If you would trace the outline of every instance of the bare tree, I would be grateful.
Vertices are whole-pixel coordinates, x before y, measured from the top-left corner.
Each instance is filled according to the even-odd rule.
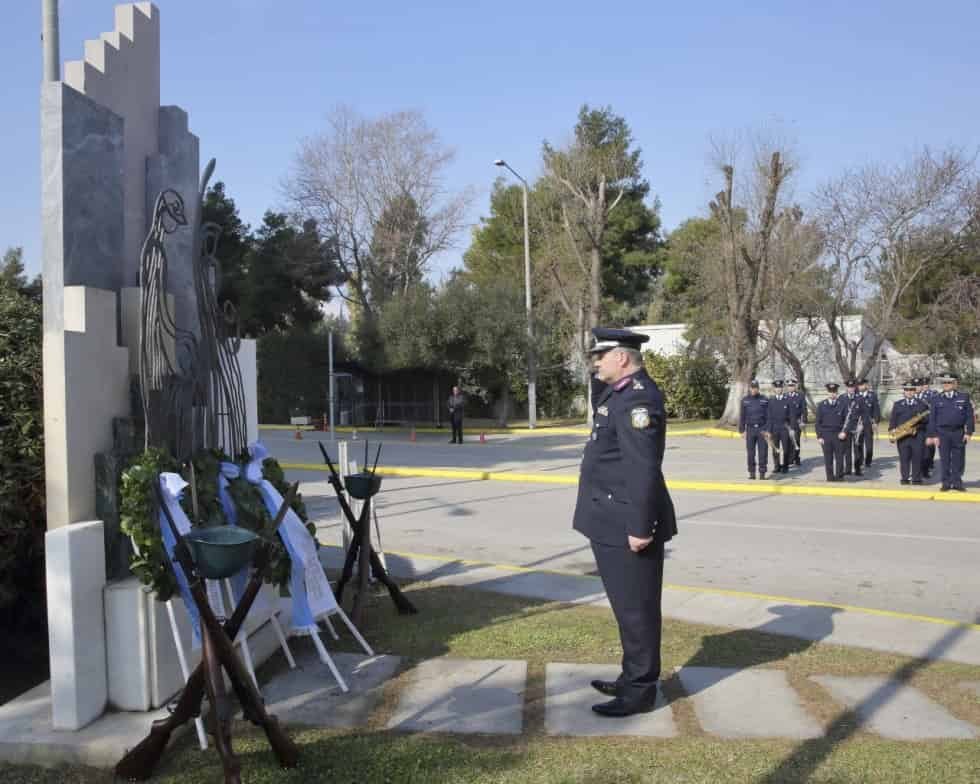
[[[890,167],[874,164],[849,172],[819,188],[815,196],[817,218],[825,245],[824,265],[830,294],[820,302],[820,312],[830,333],[836,363],[843,376],[865,377],[871,373],[882,346],[899,321],[899,300],[913,283],[959,250],[961,239],[971,217],[971,203],[976,191],[972,161],[957,150],[946,150],[936,155],[926,148],[902,165]],[[863,330],[847,329],[846,317],[863,311]]]
[[[378,305],[385,291],[404,289],[406,281],[422,279],[433,256],[450,248],[463,225],[470,194],[447,194],[443,177],[455,154],[445,147],[419,111],[401,111],[366,120],[347,107],[339,107],[329,115],[325,131],[302,141],[284,188],[299,215],[316,219],[325,234],[333,236],[347,284],[338,294],[356,306],[367,321],[376,323]]]
[[[724,186],[709,205],[712,217],[722,226],[718,259],[728,338],[726,355],[731,379],[728,398],[719,424],[737,424],[740,404],[759,363],[769,350],[759,344],[760,324],[772,305],[773,282],[777,279],[773,269],[777,255],[779,230],[788,221],[793,220],[796,213],[785,205],[789,180],[795,168],[786,158],[784,151],[760,142],[756,147],[747,175],[741,182],[739,203],[736,203],[736,150],[716,148],[716,155]]]

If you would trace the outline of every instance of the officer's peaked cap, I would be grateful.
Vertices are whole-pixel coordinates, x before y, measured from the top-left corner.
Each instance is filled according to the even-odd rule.
[[[750,381],[749,386],[752,388],[759,388],[759,384],[758,380],[754,379]]]
[[[944,373],[939,379],[941,383],[952,383],[958,380],[958,375],[954,373]]]
[[[837,392],[839,388],[838,384],[834,382],[830,382],[825,385],[828,392]]]
[[[625,329],[605,328],[597,327],[592,329],[595,342],[589,353],[602,353],[614,348],[640,349],[641,345],[649,340],[648,336]]]
[[[918,385],[919,379],[910,379],[903,384],[903,390],[915,390]]]
[[[850,378],[844,383],[848,387],[852,387],[857,386],[857,382],[854,378]]]
[[[779,379],[775,379],[777,380],[773,380],[772,385],[775,388],[782,388],[784,384],[783,380]]]

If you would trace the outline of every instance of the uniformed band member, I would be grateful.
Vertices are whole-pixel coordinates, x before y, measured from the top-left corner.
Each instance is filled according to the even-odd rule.
[[[756,470],[758,465],[759,473],[759,479],[765,480],[768,467],[768,444],[765,438],[766,429],[768,421],[768,408],[769,402],[767,398],[759,394],[759,384],[758,380],[751,380],[750,385],[750,393],[742,399],[739,423],[739,433],[745,434],[746,442],[748,473],[748,478],[752,480],[756,479]]]
[[[771,435],[774,443],[774,449],[778,448],[778,452],[773,455],[774,465],[773,473],[789,473],[789,463],[793,453],[793,443],[790,430],[797,431],[798,427],[795,402],[783,393],[783,380],[776,380],[772,383],[777,393],[769,399],[768,413],[769,417],[766,428]]]
[[[465,400],[458,386],[453,386],[451,394],[448,399],[448,408],[452,429],[452,438],[450,443],[457,444],[463,444],[463,433],[462,426]]]
[[[858,392],[864,399],[865,405],[868,410],[868,416],[872,427],[867,431],[862,433],[858,440],[861,443],[857,446],[864,449],[864,464],[869,467],[872,463],[876,430],[881,420],[880,400],[874,390],[870,389],[867,378],[862,378],[859,383]]]
[[[940,378],[944,390],[932,398],[930,409],[928,437],[939,449],[941,468],[941,491],[954,490],[964,492],[963,480],[966,446],[974,432],[974,413],[972,403],[967,395],[954,389],[959,378],[954,374],[948,374]]]
[[[823,451],[827,481],[844,481],[844,450],[846,441],[845,422],[847,414],[847,406],[842,398],[838,398],[839,384],[829,382],[826,386],[829,396],[818,404],[815,419],[815,430],[818,442],[821,446]]]
[[[926,422],[920,422],[914,433],[898,440],[896,444],[899,453],[900,465],[900,483],[904,485],[913,484],[922,485],[922,453],[925,442],[927,427]],[[904,400],[894,402],[889,423],[890,432],[918,415],[929,411],[929,407],[917,396],[916,379],[911,379],[903,385]]]
[[[858,435],[870,430],[870,419],[869,412],[863,397],[857,393],[857,382],[853,378],[846,381],[847,393],[842,397],[847,407],[847,415],[845,431],[844,474],[851,475],[853,466],[853,474],[857,476],[863,476],[862,470],[864,457],[863,445],[859,445]]]
[[[626,330],[594,328],[596,342],[591,351],[598,378],[608,385],[597,400],[593,429],[582,463],[573,527],[588,538],[619,629],[623,653],[621,675],[614,681],[593,680],[592,687],[613,700],[592,706],[600,716],[619,717],[653,709],[655,703],[661,667],[661,601],[665,543],[677,533],[675,511],[661,470],[665,446],[666,418],[663,395],[643,368],[639,347],[648,337]]]
[[[935,462],[936,446],[927,438],[922,454],[922,478],[929,479],[934,469]],[[931,380],[928,376],[915,379],[918,389],[918,398],[924,402],[926,406],[931,408],[932,399],[938,394],[935,390],[931,388]]]
[[[808,420],[808,413],[805,396],[798,388],[796,379],[791,378],[786,381],[787,387],[787,394],[793,401],[795,406],[798,428],[795,434],[795,440],[792,463],[797,466],[801,465],[801,450],[803,434]]]

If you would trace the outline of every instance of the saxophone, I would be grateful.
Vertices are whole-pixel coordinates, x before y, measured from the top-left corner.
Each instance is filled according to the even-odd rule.
[[[907,437],[915,435],[920,424],[929,417],[930,412],[927,410],[916,415],[889,432],[889,442],[895,443]]]

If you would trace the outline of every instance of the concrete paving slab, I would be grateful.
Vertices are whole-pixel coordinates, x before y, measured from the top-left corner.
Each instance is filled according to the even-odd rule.
[[[672,712],[662,693],[658,693],[655,711],[618,719],[602,718],[591,710],[592,705],[610,699],[597,693],[589,684],[592,679],[614,680],[619,676],[620,668],[615,665],[585,665],[553,663],[546,666],[546,690],[545,723],[546,733],[550,735],[593,736],[615,736],[674,737],[678,734]]]
[[[980,698],[980,682],[967,682],[962,684],[961,684],[964,688],[975,693]]]
[[[124,754],[142,740],[148,733],[152,722],[168,715],[165,709],[149,712],[110,712],[77,731],[57,731],[52,728],[50,682],[45,682],[0,707],[0,760],[11,763],[52,767],[61,764],[77,764],[106,768],[114,766]],[[175,736],[193,725],[188,723]]]
[[[886,738],[897,740],[968,739],[976,737],[977,731],[972,725],[953,716],[943,707],[924,695],[921,691],[888,678],[875,676],[855,677],[831,676],[811,676],[812,680],[828,690],[834,698],[857,713],[862,723],[869,729]]]
[[[404,690],[396,710],[388,725],[391,729],[437,732],[506,734],[520,734],[522,730],[523,697],[526,686],[527,664],[523,661],[497,660],[470,660],[439,658],[422,662],[415,668],[412,682]]]
[[[784,672],[777,670],[741,670],[707,667],[686,667],[676,671],[684,689],[693,702],[697,718],[706,732],[725,738],[780,737],[799,739],[819,737],[823,733],[821,725],[806,713],[796,693],[789,685]]]
[[[262,687],[268,710],[277,716],[281,722],[326,727],[353,727],[363,725],[382,698],[382,687],[399,669],[402,660],[399,656],[378,655],[373,657],[342,653],[332,654],[334,661],[349,687],[349,693],[343,693],[325,664],[320,661],[314,650],[303,650],[295,653],[297,669],[281,672]]]

